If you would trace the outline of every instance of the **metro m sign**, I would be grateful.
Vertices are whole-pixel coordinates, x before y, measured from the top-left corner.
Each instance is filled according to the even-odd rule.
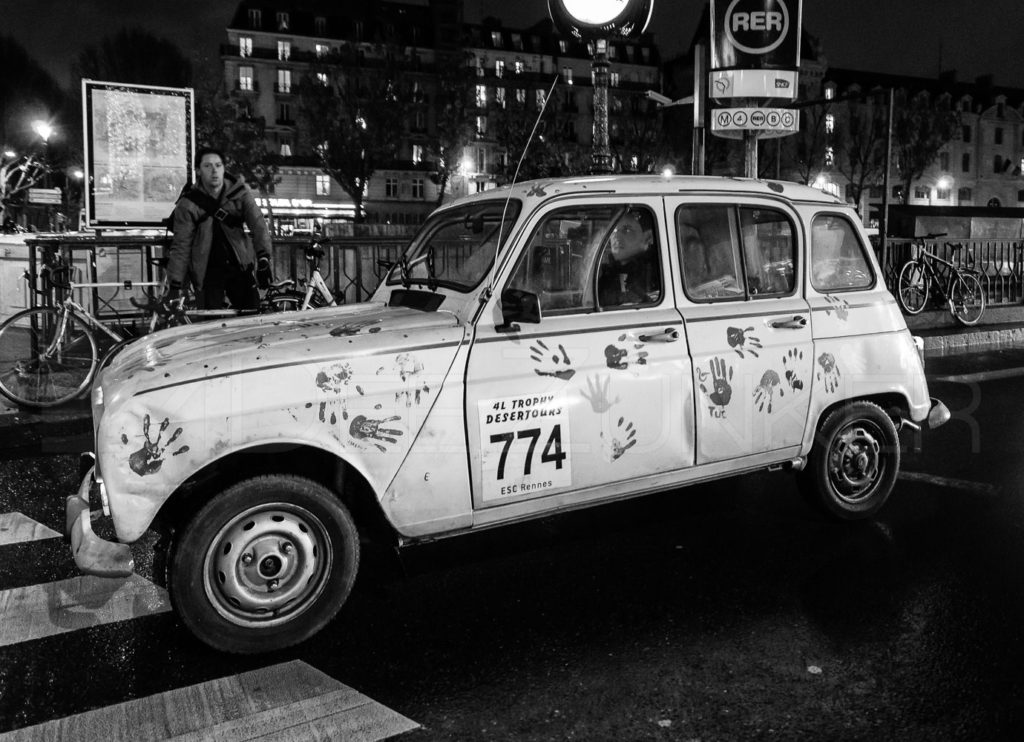
[[[801,0],[711,0],[712,69],[761,69],[772,68],[795,69],[799,67],[800,39]]]

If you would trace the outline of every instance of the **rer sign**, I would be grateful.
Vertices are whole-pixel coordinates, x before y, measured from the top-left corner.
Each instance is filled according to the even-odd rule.
[[[712,72],[711,95],[716,98],[753,97],[771,97],[794,99],[796,95],[795,77],[800,61],[800,47],[802,0],[711,0]]]

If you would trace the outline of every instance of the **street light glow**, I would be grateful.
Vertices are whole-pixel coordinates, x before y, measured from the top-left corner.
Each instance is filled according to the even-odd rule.
[[[952,184],[951,177],[943,175],[939,178],[937,182],[937,188],[943,190],[949,189]]]
[[[32,127],[36,134],[40,136],[43,139],[44,143],[47,143],[54,130],[52,126],[47,121],[41,120],[36,120],[32,122]]]

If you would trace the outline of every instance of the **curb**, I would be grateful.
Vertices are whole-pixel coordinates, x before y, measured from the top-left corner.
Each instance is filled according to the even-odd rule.
[[[984,349],[989,349],[1013,345],[1024,345],[1024,327],[1017,327],[986,330],[982,329],[946,334],[930,334],[911,332],[923,338],[925,351],[929,353],[942,354],[968,353]]]

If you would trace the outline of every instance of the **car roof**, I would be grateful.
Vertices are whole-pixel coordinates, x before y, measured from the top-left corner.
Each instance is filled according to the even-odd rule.
[[[756,195],[779,197],[795,202],[810,202],[831,205],[845,205],[836,197],[815,188],[788,181],[716,176],[664,175],[643,174],[639,175],[596,175],[565,178],[541,179],[522,182],[461,197],[452,202],[452,206],[463,205],[477,201],[493,199],[500,196],[525,199],[529,197],[548,197],[593,193],[635,196],[669,195],[680,193]]]

